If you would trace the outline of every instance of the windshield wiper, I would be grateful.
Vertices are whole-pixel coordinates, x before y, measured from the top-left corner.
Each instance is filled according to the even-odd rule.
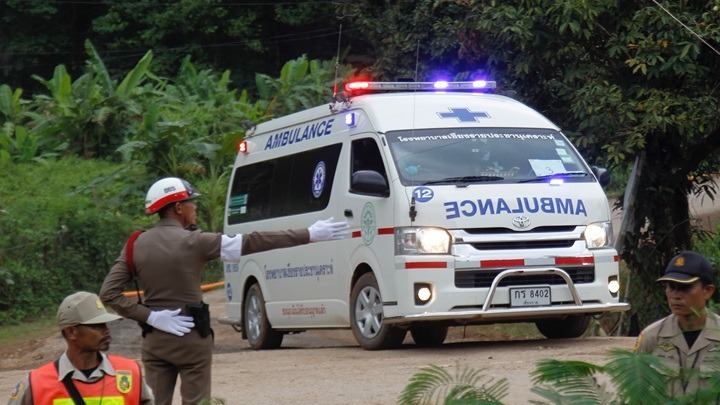
[[[439,184],[447,183],[450,184],[462,184],[475,183],[497,181],[504,180],[504,177],[496,176],[463,176],[459,177],[450,177],[438,180],[427,181],[422,185]]]
[[[563,173],[556,173],[548,175],[539,176],[535,178],[520,181],[517,183],[541,182],[546,181],[553,178],[579,177],[584,177],[588,175],[587,173],[583,172],[565,172]]]

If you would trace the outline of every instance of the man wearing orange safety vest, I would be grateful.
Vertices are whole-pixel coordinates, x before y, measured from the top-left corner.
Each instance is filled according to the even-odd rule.
[[[155,404],[152,391],[145,382],[141,370],[137,361],[113,355],[107,355],[102,352],[108,350],[111,339],[107,323],[123,318],[116,315],[108,313],[97,295],[87,292],[77,292],[64,299],[57,312],[58,324],[67,346],[65,353],[57,360],[46,364],[32,371],[16,385],[10,396],[9,405],[51,404],[56,405],[92,405],[107,404],[120,405]]]

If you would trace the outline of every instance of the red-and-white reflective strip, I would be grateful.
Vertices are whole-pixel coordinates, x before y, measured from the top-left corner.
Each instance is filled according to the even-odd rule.
[[[377,234],[380,235],[393,235],[394,233],[394,228],[378,228],[377,230]],[[362,232],[360,230],[356,231],[352,231],[352,237],[354,238],[358,238],[362,236]]]
[[[448,267],[448,262],[405,262],[405,269],[444,269]]]
[[[503,259],[481,260],[480,265],[481,268],[494,268],[519,267],[543,265],[548,266],[552,265],[557,266],[588,265],[593,265],[595,261],[593,256],[582,256],[580,257],[561,257],[542,259]]]
[[[162,198],[157,200],[146,209],[146,214],[151,214],[157,211],[166,205],[170,203],[185,200],[189,198],[189,193],[186,191],[179,192],[167,195]]]

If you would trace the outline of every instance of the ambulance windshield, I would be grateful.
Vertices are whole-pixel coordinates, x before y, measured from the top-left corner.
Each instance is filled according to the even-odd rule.
[[[566,182],[590,182],[595,181],[584,163],[563,135],[554,130],[538,129],[449,128],[439,129],[390,131],[386,134],[402,185],[439,184],[508,183],[523,183],[561,181]]]

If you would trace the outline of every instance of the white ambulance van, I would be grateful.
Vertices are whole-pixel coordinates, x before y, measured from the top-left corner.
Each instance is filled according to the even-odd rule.
[[[322,328],[349,328],[364,349],[385,349],[401,345],[408,331],[418,346],[442,345],[450,326],[507,322],[534,322],[541,333],[548,338],[581,337],[593,315],[628,310],[630,305],[619,302],[618,253],[613,249],[610,209],[601,185],[610,179],[605,169],[589,167],[557,126],[534,110],[511,98],[486,92],[495,82],[355,82],[346,84],[346,92],[338,101],[259,124],[245,139],[235,162],[227,198],[224,234],[234,234],[307,227],[318,219],[348,220],[352,237],[244,256],[240,262],[224,264],[227,299],[226,314],[218,322],[234,326],[255,350],[280,347],[284,334]]]

